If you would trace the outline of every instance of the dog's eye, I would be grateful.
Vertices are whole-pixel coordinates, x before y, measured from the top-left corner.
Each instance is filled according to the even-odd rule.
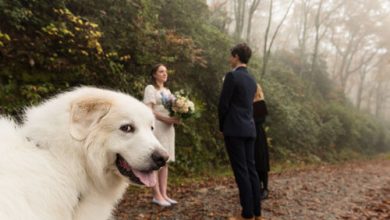
[[[122,125],[120,128],[121,131],[128,133],[133,133],[135,130],[134,126],[130,124],[125,124],[127,125]]]
[[[152,132],[154,129],[154,127],[152,125],[151,128]]]

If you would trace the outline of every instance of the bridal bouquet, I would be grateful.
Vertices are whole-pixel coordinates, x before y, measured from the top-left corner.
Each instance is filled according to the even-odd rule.
[[[181,90],[179,91],[174,93],[174,95],[168,97],[163,95],[162,96],[162,103],[167,110],[169,111],[170,115],[170,116],[174,116],[179,118],[181,119],[185,119],[189,118],[195,114],[195,107],[194,103],[190,100],[189,99],[187,95],[186,96],[184,92],[185,91]]]

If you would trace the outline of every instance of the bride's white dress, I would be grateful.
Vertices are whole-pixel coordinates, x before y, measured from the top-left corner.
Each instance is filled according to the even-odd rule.
[[[169,161],[175,161],[175,130],[173,124],[167,124],[161,121],[156,119],[154,133],[157,138],[160,142],[162,146],[166,149],[169,155]],[[162,101],[162,95],[166,96],[170,96],[171,94],[170,90],[166,88],[160,89],[162,90],[157,90],[153,85],[149,85],[145,87],[143,102],[146,104],[153,104],[154,108],[153,110],[165,116],[169,116],[168,110],[163,106]]]

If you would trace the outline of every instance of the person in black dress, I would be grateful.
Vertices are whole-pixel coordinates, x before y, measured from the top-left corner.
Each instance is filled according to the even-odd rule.
[[[269,194],[268,185],[268,172],[270,171],[268,147],[267,138],[263,125],[267,116],[268,112],[265,100],[264,99],[264,94],[260,85],[257,83],[257,89],[253,104],[253,111],[256,129],[256,138],[255,143],[254,154],[256,169],[259,178],[261,190],[261,199],[265,199],[268,198],[268,192]]]

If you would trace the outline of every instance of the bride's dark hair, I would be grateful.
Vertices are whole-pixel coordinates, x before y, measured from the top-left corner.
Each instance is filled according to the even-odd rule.
[[[160,66],[162,66],[166,67],[167,66],[161,63],[157,63],[159,64],[155,64],[152,68],[150,74],[152,84],[156,87],[157,86],[156,81],[154,75],[156,73]]]

